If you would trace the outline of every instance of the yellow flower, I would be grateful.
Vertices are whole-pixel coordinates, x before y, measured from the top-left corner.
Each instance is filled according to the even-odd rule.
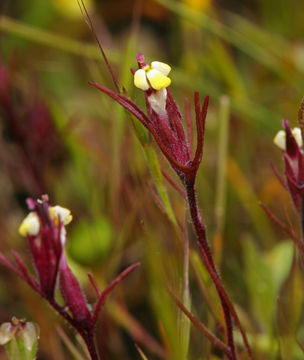
[[[20,235],[25,237],[29,235],[34,236],[38,235],[40,228],[40,221],[38,215],[34,212],[30,212],[24,219],[19,227],[18,231]],[[55,206],[49,207],[49,212],[50,216],[54,221],[57,226],[59,224],[58,219],[65,225],[69,224],[72,220],[72,215],[70,210],[57,205]]]
[[[134,85],[141,90],[145,91],[151,88],[157,91],[167,88],[171,83],[171,79],[167,76],[171,70],[171,68],[168,64],[161,62],[157,61],[153,61],[150,66],[146,66],[145,68],[137,70],[134,75]]]

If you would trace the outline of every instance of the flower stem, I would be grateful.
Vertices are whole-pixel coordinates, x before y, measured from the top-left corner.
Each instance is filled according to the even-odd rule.
[[[186,183],[187,198],[190,210],[191,219],[200,245],[202,249],[206,256],[204,257],[207,261],[216,274],[217,279],[220,283],[220,279],[215,267],[213,259],[209,245],[207,241],[206,232],[205,226],[197,203],[195,187],[194,182]],[[237,360],[234,342],[232,321],[230,311],[228,306],[218,286],[217,281],[214,281],[213,277],[212,277],[219,296],[224,314],[226,325],[227,337],[228,343],[231,353],[230,360]]]
[[[98,355],[94,339],[94,334],[90,332],[91,333],[81,333],[81,335],[83,338],[86,344],[88,350],[91,357],[91,360],[102,360],[100,356]]]
[[[59,305],[53,298],[48,298],[44,297],[54,309],[54,310],[62,316],[65,320],[69,322],[72,327],[80,334],[84,341],[87,347],[89,353],[91,357],[91,360],[102,360],[100,355],[98,355],[94,339],[94,335],[93,331],[87,331],[85,330],[66,312],[64,308]]]

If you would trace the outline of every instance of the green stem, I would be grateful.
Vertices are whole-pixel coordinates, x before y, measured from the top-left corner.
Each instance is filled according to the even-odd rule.
[[[9,33],[22,38],[29,41],[53,48],[59,50],[83,57],[86,57],[93,60],[100,60],[101,57],[100,50],[97,46],[65,37],[46,31],[42,29],[31,26],[12,19],[6,16],[0,16],[0,30],[4,32]],[[111,51],[109,56],[109,60],[112,61],[117,62],[118,56]]]

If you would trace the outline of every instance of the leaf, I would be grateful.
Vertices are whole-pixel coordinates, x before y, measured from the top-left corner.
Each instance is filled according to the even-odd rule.
[[[270,335],[272,331],[272,323],[273,315],[276,303],[276,289],[275,287],[271,268],[262,256],[251,238],[249,238],[244,243],[244,253],[246,277],[245,277],[249,293],[250,304],[255,320],[260,323],[260,326],[265,327]]]
[[[277,244],[269,253],[266,254],[265,259],[272,271],[273,282],[275,289],[277,295],[283,283],[286,279],[290,271],[292,263],[294,251],[292,242],[288,241]]]

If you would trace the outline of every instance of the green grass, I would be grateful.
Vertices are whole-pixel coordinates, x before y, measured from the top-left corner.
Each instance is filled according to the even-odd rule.
[[[142,265],[118,286],[105,307],[103,317],[97,330],[98,344],[106,349],[107,359],[156,359],[163,358],[175,360],[222,359],[221,355],[211,347],[202,334],[181,315],[166,289],[168,285],[199,320],[221,337],[215,324],[222,316],[214,288],[196,253],[196,243],[183,198],[172,188],[161,173],[162,168],[178,181],[146,131],[113,102],[88,85],[89,80],[114,88],[99,50],[82,18],[71,20],[58,14],[49,0],[43,6],[38,0],[26,11],[25,1],[16,0],[13,5],[7,6],[0,20],[2,62],[11,65],[16,109],[22,110],[38,93],[49,108],[60,144],[57,154],[43,171],[45,190],[53,201],[71,209],[74,219],[68,230],[68,252],[84,288],[89,291],[89,300],[95,302],[85,274],[92,271],[102,287],[109,282],[121,269],[138,260]],[[143,93],[133,87],[130,67],[136,67],[136,53],[144,51],[148,60],[164,60],[172,65],[172,92],[184,115],[184,97],[189,98],[193,113],[193,94],[197,89],[202,95],[211,95],[207,119],[203,162],[198,175],[198,197],[209,237],[224,284],[234,303],[251,342],[255,359],[301,359],[303,355],[295,339],[304,342],[302,269],[291,241],[270,222],[259,206],[259,201],[265,202],[282,219],[298,231],[299,225],[289,199],[271,171],[269,163],[274,162],[279,169],[283,169],[280,153],[272,143],[272,138],[280,128],[282,118],[288,118],[294,126],[300,101],[304,94],[302,25],[303,3],[296,1],[254,1],[235,9],[229,0],[224,8],[211,2],[203,13],[190,7],[191,1],[155,0],[142,8],[143,16],[138,24],[132,20],[132,2],[112,8],[105,2],[96,2],[95,26],[119,81],[140,106],[144,107]],[[73,332],[61,325],[72,342],[65,346],[54,328],[59,319],[34,294],[7,271],[1,271],[0,288],[0,321],[4,322],[15,315],[39,323],[41,328],[40,359],[62,359],[79,358],[82,349]],[[37,195],[34,187],[27,177],[18,143],[8,136],[4,115],[0,110],[2,135],[0,139],[1,157],[0,183],[4,189],[0,205],[2,233],[0,250],[7,253],[11,247],[27,256],[26,245],[19,239],[16,229],[23,215],[25,197]],[[189,295],[185,289],[186,280],[182,225],[187,227],[190,244],[189,273]],[[236,337],[240,351],[243,345],[237,330]],[[142,353],[138,352],[133,343],[139,344]]]

